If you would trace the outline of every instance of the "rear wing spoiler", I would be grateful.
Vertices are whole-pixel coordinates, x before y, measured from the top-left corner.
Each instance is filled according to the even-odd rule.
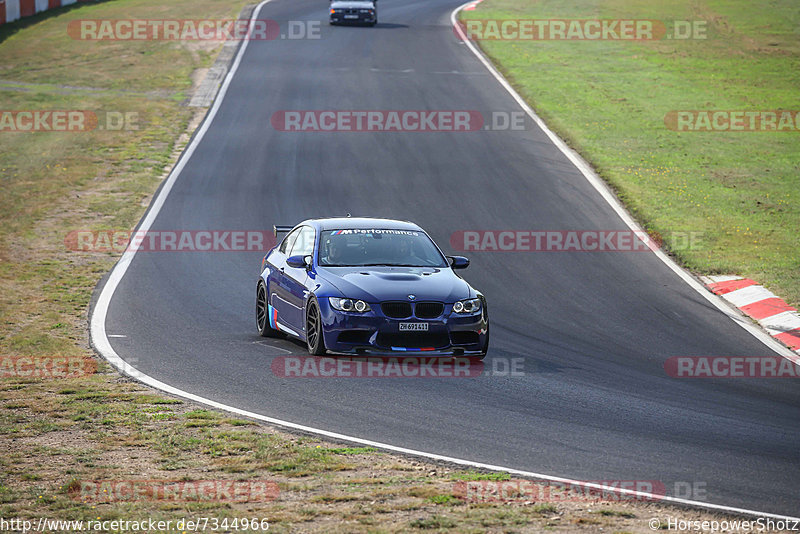
[[[273,225],[273,233],[276,238],[277,238],[279,233],[287,233],[295,227],[293,226]]]

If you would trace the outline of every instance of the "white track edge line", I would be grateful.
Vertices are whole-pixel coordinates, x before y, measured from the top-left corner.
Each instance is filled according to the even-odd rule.
[[[458,13],[472,2],[468,2],[455,9],[451,14],[451,24],[458,33],[459,37],[520,106],[534,121],[550,139],[583,175],[631,230],[638,232],[644,232],[643,228],[637,223],[621,204],[605,183],[584,159],[555,134],[524,100],[488,59],[483,52],[474,45],[457,22]],[[736,313],[723,301],[708,290],[660,249],[651,249],[656,256],[691,287],[717,308],[767,346],[783,357],[789,357],[791,352],[789,349],[760,329],[743,316]]]
[[[517,103],[534,121],[555,145],[575,166],[606,201],[631,230],[644,232],[643,228],[637,223],[621,204],[605,183],[582,157],[555,134],[525,101],[488,59],[482,51],[475,46],[464,32],[457,20],[458,13],[473,2],[467,2],[450,13],[451,26],[457,31],[461,40],[495,78],[507,91]],[[759,329],[742,316],[735,313],[724,300],[708,290],[660,249],[651,249],[656,256],[692,288],[731,319],[767,346],[792,363],[796,362],[792,351],[775,340],[767,333]],[[690,503],[697,506],[725,509],[716,505],[709,505],[692,501],[678,500],[685,504]]]
[[[102,289],[91,315],[90,322],[91,340],[96,350],[110,363],[125,374],[147,385],[170,394],[226,411],[279,426],[336,439],[375,447],[400,453],[464,466],[504,472],[537,479],[595,489],[647,499],[691,506],[724,512],[779,519],[800,520],[792,517],[666,496],[652,494],[559,477],[455,458],[401,447],[306,426],[254,413],[208,399],[176,388],[144,374],[123,360],[114,350],[106,336],[105,323],[111,299],[137,251],[126,251],[114,267]],[[194,138],[182,155],[153,202],[139,229],[146,232],[154,222],[172,187],[214,119],[233,77],[237,70],[249,42],[245,39],[210,111]],[[252,12],[251,21],[255,21],[263,6],[272,0],[262,0]],[[502,78],[497,77],[515,97],[519,98]],[[473,50],[489,69],[498,76],[477,51]],[[462,9],[463,5],[451,13],[451,19]],[[522,102],[524,108],[528,107]]]

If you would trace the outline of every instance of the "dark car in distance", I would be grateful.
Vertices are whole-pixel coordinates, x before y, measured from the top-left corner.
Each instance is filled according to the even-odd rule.
[[[330,4],[330,17],[329,21],[331,25],[342,24],[364,24],[374,26],[377,22],[377,1],[363,0],[332,0]]]

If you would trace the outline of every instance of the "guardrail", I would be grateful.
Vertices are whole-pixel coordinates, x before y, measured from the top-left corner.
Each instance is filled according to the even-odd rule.
[[[39,13],[47,10],[90,0],[0,0],[0,25]]]

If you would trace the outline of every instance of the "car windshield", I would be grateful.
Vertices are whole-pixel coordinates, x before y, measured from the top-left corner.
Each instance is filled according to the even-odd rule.
[[[321,234],[319,253],[319,265],[333,267],[356,266],[398,266],[421,267],[448,267],[447,261],[425,232],[410,230],[376,229],[325,230]]]

